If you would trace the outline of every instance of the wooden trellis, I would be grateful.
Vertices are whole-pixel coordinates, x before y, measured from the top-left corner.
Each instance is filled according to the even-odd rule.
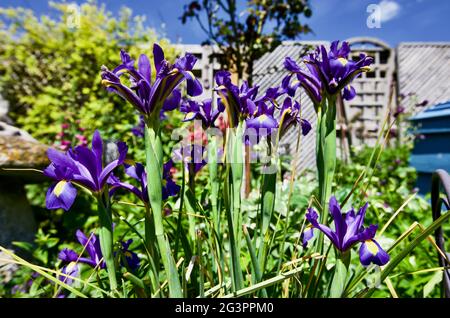
[[[352,136],[353,146],[368,145],[374,144],[380,132],[381,126],[387,112],[396,98],[395,93],[394,77],[395,69],[395,51],[385,43],[377,39],[371,38],[352,38],[346,41],[350,42],[351,50],[351,58],[355,60],[359,58],[360,53],[364,53],[374,58],[374,63],[371,65],[372,71],[364,73],[353,81],[357,94],[353,100],[344,102],[344,106],[347,119]]]

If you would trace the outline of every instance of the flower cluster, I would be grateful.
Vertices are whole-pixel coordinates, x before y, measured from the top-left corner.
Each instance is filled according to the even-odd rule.
[[[201,120],[203,128],[206,129],[210,127],[214,127],[215,122],[219,116],[224,110],[224,106],[221,102],[216,110],[213,106],[212,99],[207,99],[202,102],[192,101],[194,100],[188,100],[181,104],[180,111],[185,113],[185,117],[183,121],[191,121],[195,119]]]
[[[138,69],[135,68],[135,62],[126,52],[122,50],[120,56],[123,63],[111,71],[105,66],[103,66],[101,75],[103,84],[107,87],[109,91],[116,93],[129,102],[144,116],[148,117],[156,113],[159,115],[162,109],[164,111],[172,110],[178,107],[181,101],[181,92],[177,88],[182,81],[186,80],[187,84],[187,93],[191,96],[196,96],[202,94],[202,87],[200,82],[191,72],[197,60],[192,54],[187,54],[182,57],[177,59],[173,65],[166,60],[162,49],[159,45],[154,44],[153,49],[154,65],[156,72],[154,83],[152,80],[152,70],[149,58],[145,55],[141,54],[138,61]],[[123,84],[120,77],[124,74],[128,74],[130,78],[131,86],[129,87]]]
[[[128,148],[124,142],[116,143],[116,156],[111,160],[107,160],[104,143],[99,132],[95,131],[90,149],[85,137],[76,137],[82,145],[69,149],[70,144],[65,145],[65,153],[52,149],[47,150],[50,163],[43,173],[55,181],[47,191],[46,204],[48,209],[71,209],[77,194],[77,186],[90,191],[99,201],[99,218],[102,228],[99,238],[91,232],[89,239],[80,229],[75,234],[83,249],[81,255],[70,249],[64,249],[58,254],[64,265],[61,273],[74,277],[80,274],[78,264],[82,263],[97,269],[107,268],[112,289],[117,289],[115,266],[119,264],[131,270],[138,268],[140,261],[138,255],[129,250],[132,240],[117,242],[113,240],[113,216],[110,199],[120,189],[130,192],[143,202],[152,219],[145,218],[146,244],[157,244],[160,252],[157,256],[162,258],[167,278],[171,273],[171,247],[165,235],[158,235],[157,243],[148,238],[154,230],[163,231],[162,215],[171,211],[165,210],[163,201],[180,193],[180,187],[173,179],[174,164],[172,159],[165,163],[159,122],[164,112],[178,109],[185,115],[183,121],[199,120],[203,129],[215,128],[221,114],[226,113],[229,127],[235,129],[229,141],[239,140],[235,148],[228,148],[232,152],[242,146],[241,141],[251,145],[276,132],[278,138],[282,138],[291,127],[298,127],[303,135],[307,135],[312,129],[310,122],[302,117],[301,105],[294,97],[297,89],[302,87],[317,106],[325,99],[342,92],[345,99],[352,99],[356,93],[350,82],[360,74],[369,70],[373,59],[362,54],[358,61],[349,60],[350,47],[345,41],[341,47],[337,41],[332,43],[329,52],[322,46],[304,58],[305,69],[288,56],[283,64],[289,73],[278,86],[272,87],[261,93],[258,86],[251,86],[245,81],[239,86],[232,82],[230,72],[220,71],[215,74],[216,89],[219,98],[200,101],[183,99],[179,85],[185,81],[188,95],[197,96],[202,93],[202,86],[192,73],[196,58],[190,54],[180,57],[172,64],[167,61],[161,48],[156,43],[153,47],[153,68],[148,57],[142,53],[136,63],[123,49],[120,53],[122,63],[111,71],[103,65],[101,75],[103,85],[132,104],[140,115],[139,124],[131,130],[137,136],[146,136],[147,166],[126,159]],[[334,229],[318,222],[318,213],[310,207],[306,216],[310,224],[302,234],[304,248],[314,236],[314,229],[324,232],[341,256],[357,244],[361,243],[359,254],[361,263],[366,266],[372,263],[382,266],[389,262],[389,256],[374,239],[377,229],[377,225],[363,226],[368,203],[356,213],[353,209],[344,214],[335,197],[330,197],[329,208],[334,224]],[[195,131],[188,135],[189,145],[183,143],[173,153],[173,158],[182,161],[192,179],[207,163],[207,136]],[[133,184],[124,181],[116,170],[122,166],[126,175],[132,179]],[[219,145],[210,140],[216,152],[220,153]],[[233,194],[233,200],[238,201],[240,191]],[[66,283],[72,283],[71,277],[62,277]],[[172,281],[169,290],[176,288],[176,281]],[[276,174],[272,186],[276,194]],[[234,184],[232,190],[239,190],[239,184]],[[237,158],[242,152],[235,151]],[[128,80],[123,80],[123,75],[128,76]],[[248,137],[254,134],[256,139]],[[328,200],[328,195],[322,199]]]
[[[105,264],[100,246],[99,238],[93,233],[91,233],[88,238],[81,230],[76,230],[76,236],[79,244],[83,246],[83,251],[87,252],[88,257],[85,257],[81,254],[76,253],[74,250],[66,248],[60,251],[58,258],[65,264],[61,271],[64,274],[69,276],[61,275],[60,279],[68,284],[72,284],[73,280],[71,277],[77,277],[79,273],[79,268],[78,264],[81,263],[85,264],[95,269],[105,269]],[[120,242],[119,252],[119,256],[123,265],[128,267],[132,270],[138,269],[140,262],[137,254],[129,250],[129,247],[133,241],[131,239],[125,242]]]
[[[370,71],[370,66],[373,62],[373,58],[364,54],[360,54],[358,61],[349,60],[350,47],[348,43],[344,41],[340,47],[338,41],[332,42],[329,52],[323,45],[318,47],[314,52],[303,58],[307,70],[302,69],[292,58],[286,57],[284,64],[285,68],[290,72],[283,81],[283,86],[289,93],[292,97],[298,87],[302,86],[311,99],[316,104],[320,104],[324,96],[329,95],[334,95],[343,90],[343,99],[350,100],[356,96],[356,91],[350,84],[352,80],[363,72]],[[297,81],[290,83],[291,79],[295,74]]]
[[[285,80],[279,86],[269,88],[262,96],[258,97],[258,86],[250,87],[246,81],[239,87],[233,84],[231,80],[231,74],[225,71],[221,71],[216,74],[215,80],[217,85],[216,89],[221,97],[219,104],[225,104],[231,128],[236,127],[239,121],[245,121],[246,129],[246,135],[255,135],[257,143],[261,137],[267,136],[277,129],[281,129],[280,136],[284,135],[287,130],[291,127],[300,124],[304,136],[311,130],[311,126],[309,122],[301,117],[300,105],[297,101],[293,102],[291,97],[286,96],[283,105],[280,109],[277,99],[284,95],[292,93]],[[275,111],[278,107],[280,114],[279,118],[275,115]],[[245,141],[251,143],[249,139]]]
[[[377,225],[370,225],[367,229],[363,225],[368,203],[366,203],[356,214],[353,208],[345,214],[342,213],[338,202],[335,197],[331,197],[329,204],[329,210],[333,220],[335,229],[333,230],[326,226],[318,222],[318,214],[314,209],[309,208],[305,218],[312,224],[303,234],[303,246],[306,247],[309,240],[313,238],[313,230],[317,229],[324,233],[330,240],[339,252],[346,252],[356,244],[362,242],[359,253],[361,263],[366,266],[372,263],[382,266],[386,264],[389,260],[389,256],[374,239],[377,229]]]

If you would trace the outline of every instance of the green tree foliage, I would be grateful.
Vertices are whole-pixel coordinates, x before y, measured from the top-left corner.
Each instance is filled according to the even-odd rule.
[[[239,13],[240,8],[237,0],[204,0],[200,1],[192,1],[184,7],[184,12],[181,18],[183,24],[192,19],[197,21],[207,37],[205,43],[217,45],[224,56],[223,66],[234,67],[240,79],[246,74],[250,83],[253,66],[253,62],[259,58],[265,53],[272,50],[280,44],[282,40],[294,40],[302,34],[311,33],[309,26],[301,22],[301,16],[310,17],[312,13],[308,0],[248,0],[244,10]]]
[[[154,31],[143,26],[144,17],[134,16],[129,8],[122,8],[118,18],[94,1],[90,1],[78,7],[65,3],[50,2],[51,9],[56,11],[57,15],[37,17],[32,11],[22,8],[0,8],[0,92],[10,103],[10,115],[16,123],[41,141],[52,144],[55,140],[56,134],[61,132],[61,123],[76,123],[76,127],[83,127],[85,136],[91,136],[94,129],[97,128],[112,138],[130,142],[132,136],[129,129],[137,124],[137,116],[121,98],[107,92],[101,84],[100,71],[102,65],[119,65],[119,52],[121,48],[130,52],[131,56],[137,57],[141,52],[150,55],[153,42],[158,41],[170,59],[175,57],[175,50],[168,48],[168,40],[158,38]]]

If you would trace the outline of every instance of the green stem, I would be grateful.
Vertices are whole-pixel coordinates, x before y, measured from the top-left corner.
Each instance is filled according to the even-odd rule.
[[[218,211],[218,204],[219,182],[220,182],[219,178],[218,167],[217,154],[218,152],[217,137],[213,136],[209,138],[208,147],[208,165],[210,178],[209,178],[211,190],[210,199],[211,200],[213,225],[216,230],[220,227],[220,217]]]
[[[209,171],[210,195],[211,207],[212,207],[210,216],[212,220],[211,224],[212,226],[212,230],[209,234],[211,247],[213,246],[216,235],[214,234],[220,232],[220,215],[218,209],[219,186],[220,182],[219,177],[219,171],[218,160],[217,156],[218,152],[218,142],[216,136],[210,136],[208,143],[208,165]],[[211,255],[212,267],[214,273],[218,269],[214,260],[214,255]],[[218,245],[220,245],[222,241],[217,241]]]
[[[240,234],[242,230],[240,228],[240,193],[242,182],[243,173],[242,140],[241,128],[240,125],[235,129],[231,129],[227,137],[227,182],[225,182],[226,215],[228,224],[230,240],[231,265],[232,287],[233,292],[242,288],[242,273],[240,265]]]
[[[150,208],[146,205],[145,222],[145,241],[147,250],[149,251],[151,256],[153,260],[158,260],[159,258],[156,253],[154,246],[154,242],[156,241],[155,230],[152,213],[151,212]]]
[[[316,158],[318,178],[319,188],[319,199],[322,209],[320,217],[320,223],[327,225],[328,213],[328,201],[331,195],[332,185],[336,164],[336,97],[328,96],[318,107],[318,117],[316,137]],[[317,241],[316,251],[321,253],[323,249],[323,235],[321,232]]]
[[[110,283],[110,287],[112,291],[116,291],[118,287],[117,282],[116,274],[113,251],[113,232],[112,215],[110,207],[109,200],[108,192],[104,191],[103,193],[97,197],[98,205],[98,209],[100,225],[100,231],[99,235],[100,239],[100,246],[101,250],[106,266]]]
[[[261,208],[260,231],[259,242],[260,244],[258,252],[258,258],[261,270],[264,274],[265,269],[266,259],[266,255],[269,248],[267,245],[269,238],[268,232],[275,205],[276,183],[277,173],[276,172],[272,173],[265,173],[263,177],[261,193],[262,200],[261,201]],[[271,163],[269,165],[275,166],[271,159]]]
[[[170,247],[169,241],[165,234],[163,223],[162,198],[162,183],[163,155],[162,146],[159,128],[157,125],[149,127],[147,122],[145,129],[146,172],[147,170],[149,200],[152,212],[156,238],[169,287],[169,296],[179,298],[183,295],[177,269]]]
[[[196,238],[195,229],[195,217],[192,215],[195,214],[197,209],[196,209],[195,205],[192,205],[190,200],[185,200],[185,204],[188,215],[189,232],[192,242],[194,242]],[[188,190],[186,190],[191,192],[194,198],[195,198],[195,177],[194,164],[190,163],[187,165],[188,175]]]

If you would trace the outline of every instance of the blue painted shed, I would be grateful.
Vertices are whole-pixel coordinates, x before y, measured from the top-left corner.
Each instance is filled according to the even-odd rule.
[[[418,174],[417,185],[420,194],[425,194],[430,192],[431,182],[431,177],[433,172],[438,169],[443,169],[450,173],[450,101],[430,107],[410,118],[412,125],[413,133],[421,137],[415,139],[414,147],[410,159],[410,165],[416,168]]]

